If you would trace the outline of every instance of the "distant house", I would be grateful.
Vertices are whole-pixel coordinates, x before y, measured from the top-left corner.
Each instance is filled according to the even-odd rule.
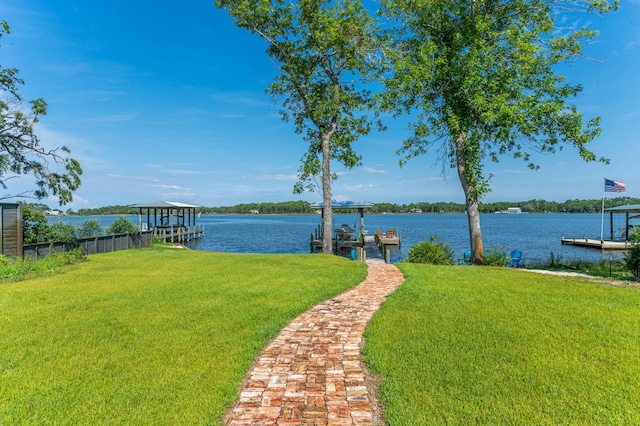
[[[43,213],[46,215],[51,216],[59,216],[63,214],[61,211],[57,210],[47,210]]]
[[[259,214],[259,210],[253,209],[248,212],[251,214]]]
[[[418,208],[413,208],[415,209],[412,209],[408,212],[411,213],[422,213],[422,210]]]
[[[524,211],[523,213],[520,207],[511,207],[506,210],[501,210],[494,212],[497,214],[521,214],[525,213]]]

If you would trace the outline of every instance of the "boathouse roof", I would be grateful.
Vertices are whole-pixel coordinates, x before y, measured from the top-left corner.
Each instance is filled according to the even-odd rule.
[[[628,205],[625,205],[608,208],[605,209],[606,212],[621,213],[640,213],[640,204],[632,204]]]
[[[134,205],[131,207],[145,209],[143,208],[156,209],[168,209],[173,208],[177,209],[192,208],[198,208],[199,206],[192,205],[184,203],[179,202],[157,201],[156,202]]]
[[[331,208],[369,208],[374,207],[372,203],[362,201],[343,195],[339,195],[332,199],[331,204]],[[311,204],[311,208],[319,209],[324,207],[324,202]]]

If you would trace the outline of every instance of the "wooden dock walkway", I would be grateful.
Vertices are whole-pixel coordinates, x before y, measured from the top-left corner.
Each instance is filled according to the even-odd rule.
[[[376,264],[382,264],[386,263],[384,257],[375,240],[374,236],[364,236],[364,247],[366,255],[366,262]]]
[[[561,238],[561,243],[564,245],[571,245],[589,248],[593,248],[603,250],[627,250],[631,245],[628,241],[617,241],[594,239],[590,239],[586,237],[582,238],[576,238],[568,239],[563,236]]]

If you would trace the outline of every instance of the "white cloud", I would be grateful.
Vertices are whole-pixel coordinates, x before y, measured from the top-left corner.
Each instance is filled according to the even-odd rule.
[[[366,173],[381,174],[385,174],[389,173],[385,170],[383,169],[377,169],[370,167],[364,167],[363,166],[362,171]]]
[[[294,182],[298,179],[297,175],[275,174],[264,174],[266,175],[261,175],[256,177],[255,179],[257,180],[264,181],[269,181],[290,182]]]

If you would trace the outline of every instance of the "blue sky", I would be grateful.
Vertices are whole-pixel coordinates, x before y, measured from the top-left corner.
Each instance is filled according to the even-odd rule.
[[[186,2],[152,1],[1,0],[0,19],[8,21],[12,32],[1,39],[1,66],[18,68],[25,83],[21,90],[25,99],[45,98],[50,108],[37,127],[44,146],[68,145],[84,169],[82,185],[65,209],[132,204],[161,200],[186,202],[210,207],[250,202],[276,202],[294,200],[320,201],[320,193],[292,194],[292,189],[306,144],[278,114],[278,105],[264,91],[276,72],[261,40],[235,27],[225,13],[215,8],[212,0],[193,0]],[[575,151],[567,147],[561,153],[534,156],[541,170],[530,172],[522,162],[503,157],[499,164],[487,163],[486,170],[493,173],[492,190],[485,201],[596,199],[602,196],[604,177],[628,183],[626,196],[640,197],[640,0],[622,1],[620,10],[602,17],[586,15],[582,18],[602,33],[595,43],[587,47],[587,53],[598,61],[582,61],[562,67],[569,81],[581,83],[585,89],[575,102],[584,115],[602,117],[602,135],[589,146],[597,153],[611,159],[610,165],[582,162]],[[447,170],[445,176],[435,155],[416,158],[400,169],[396,151],[408,133],[404,121],[388,121],[389,131],[369,134],[354,145],[363,158],[363,166],[349,170],[334,166],[340,177],[333,185],[333,193],[371,202],[399,203],[448,201],[463,203],[465,199],[455,170]],[[29,188],[29,178],[8,181],[10,194]],[[58,206],[54,200],[44,200],[52,207]]]

